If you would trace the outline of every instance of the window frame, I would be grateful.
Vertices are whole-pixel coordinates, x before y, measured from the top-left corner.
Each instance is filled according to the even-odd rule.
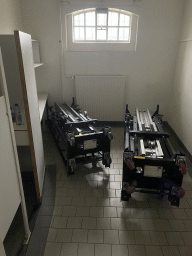
[[[66,8],[62,9],[63,13],[62,17],[61,15],[62,20],[63,30],[66,32],[62,34],[64,45],[63,45],[66,52],[116,52],[114,51],[121,52],[135,52],[137,47],[137,39],[138,29],[139,15],[135,14],[136,13],[131,13],[132,17],[131,26],[131,34],[130,43],[120,42],[95,42],[73,42],[73,17],[72,15],[80,11],[81,10],[86,10],[95,9],[95,6],[88,9],[85,9],[85,8],[84,4],[81,9],[80,7],[81,5],[77,7],[72,6],[70,10],[70,12],[66,12]],[[125,10],[121,10],[129,13],[131,12],[126,9]],[[115,9],[119,10],[120,9],[114,8],[109,8],[111,9]]]
[[[130,43],[131,35],[132,17],[132,13],[128,12],[128,11],[112,8],[90,8],[88,9],[80,10],[76,12],[72,13],[72,22],[73,38],[73,42],[76,43],[87,43],[91,42],[96,43],[108,43],[112,42],[119,43]],[[102,40],[97,38],[97,34],[98,28],[99,27],[101,27],[101,31],[102,30],[102,26],[99,26],[98,26],[97,22],[97,14],[100,14],[98,13],[103,13],[107,15],[106,22],[106,26],[103,26],[104,27],[106,28],[106,40]],[[91,12],[94,11],[95,13],[95,25],[93,26],[86,26],[86,14],[87,12]],[[116,26],[111,26],[108,24],[108,20],[109,12],[118,14],[118,25]],[[87,40],[86,37],[86,28],[88,27],[94,27],[95,29],[95,39],[91,40]],[[119,37],[119,32],[120,28],[129,28],[128,40],[120,40]],[[80,40],[75,39],[75,31],[74,33],[76,27],[80,27],[84,28],[84,39]],[[120,26],[120,14],[123,14],[129,16],[129,26]],[[117,39],[112,40],[108,39],[108,34],[109,28],[117,28]],[[78,14],[83,14],[84,16],[84,25],[79,26],[75,25],[75,20],[74,22],[75,16],[80,15]]]

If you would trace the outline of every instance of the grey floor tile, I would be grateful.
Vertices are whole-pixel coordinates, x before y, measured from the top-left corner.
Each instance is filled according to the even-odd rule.
[[[154,219],[154,223],[156,227],[156,230],[159,231],[171,231],[171,228],[167,219]]]
[[[80,191],[80,195],[86,197],[91,197],[92,191],[93,190],[89,187],[84,187],[86,188],[81,188]]]
[[[142,208],[148,208],[149,206],[149,204],[147,200],[139,200],[135,201],[135,207]]]
[[[183,239],[185,245],[190,245],[191,247],[192,243],[192,232],[181,232],[181,235]]]
[[[183,220],[183,222],[185,226],[187,231],[192,231],[192,220]],[[182,231],[184,231],[183,229]]]
[[[57,204],[60,205],[66,206],[70,206],[72,201],[72,197],[59,197],[58,202]]]
[[[191,199],[192,197],[192,191],[185,191],[185,199]]]
[[[180,254],[177,246],[162,246],[163,255],[166,256],[180,256]]]
[[[191,256],[192,254],[192,249],[191,245],[189,246],[178,246],[179,251],[181,256]]]
[[[104,213],[104,207],[91,207],[90,212],[90,217],[103,217]]]
[[[146,218],[155,219],[161,218],[159,216],[158,209],[153,208],[149,208],[145,209],[144,207],[144,213]]]
[[[72,197],[71,205],[74,206],[83,206],[84,204],[84,197]]]
[[[100,188],[96,188],[98,189],[92,189],[92,197],[102,197],[104,194],[104,190]]]
[[[150,199],[148,200],[150,208],[151,207],[152,208],[159,209],[164,208],[163,203],[163,201],[157,198],[158,199]]]
[[[187,221],[185,220],[179,220],[171,219],[173,220],[169,220],[169,223],[171,227],[172,231],[187,231],[187,229],[184,223],[184,221]]]
[[[97,198],[87,197],[85,197],[84,202],[84,206],[96,206],[97,202]]]
[[[68,188],[62,187],[60,187],[56,189],[56,196],[59,197],[63,197],[67,196]]]
[[[101,206],[106,206],[106,207],[110,205],[109,202],[109,198],[103,197],[98,197],[97,200],[96,206],[100,207]]]
[[[109,182],[109,188],[112,189],[121,189],[121,182]],[[116,165],[118,165],[117,163]]]
[[[97,229],[108,229],[106,230],[111,229],[111,219],[109,218],[97,218]]]
[[[90,217],[83,217],[82,224],[82,228],[85,229],[96,229],[97,225],[96,222],[96,218]]]
[[[119,236],[120,244],[126,244],[124,245],[131,244],[135,244],[135,239],[134,232],[132,231],[119,231]]]
[[[80,195],[83,196],[85,195],[82,195],[82,189],[86,189],[87,187],[87,183],[84,179],[83,181],[75,181],[75,188],[80,189]]]
[[[60,197],[55,197],[55,205],[59,205],[59,203]]]
[[[188,217],[188,218],[192,220],[192,209],[185,209],[186,213]]]
[[[182,208],[187,209],[191,208],[190,204],[188,203],[187,199],[181,199],[180,202],[179,208],[182,209]]]
[[[140,219],[140,224],[141,228],[144,232],[144,230],[148,231],[147,230],[155,231],[156,229],[156,225],[155,227],[154,220],[152,219]]]
[[[121,256],[128,256],[128,249],[127,245],[112,245],[112,256],[118,256],[116,255]]]
[[[120,173],[119,169],[118,168],[114,169],[116,168],[111,169],[111,167],[109,173],[111,175],[119,175]]]
[[[108,199],[110,200],[110,206],[115,207],[123,207],[123,203],[124,202],[120,201],[120,197],[118,198],[112,198]]]
[[[63,211],[63,206],[55,206],[53,212],[54,217],[56,215],[57,216],[61,216]]]
[[[68,220],[67,224],[67,228],[74,228],[72,229],[77,228],[81,228],[82,226],[82,217],[69,217]]]
[[[95,256],[111,256],[111,244],[96,244],[95,247]]]
[[[61,252],[59,256],[77,256],[78,254],[78,243],[63,243],[62,245]]]
[[[162,208],[164,209],[158,209],[158,211],[160,218],[165,219],[173,219],[174,217],[172,212],[171,209],[166,209]]]
[[[182,183],[182,188],[186,190],[192,190],[192,188],[190,184],[191,183],[185,182]]]
[[[142,245],[128,245],[128,247],[129,255],[134,256],[146,256],[145,247]]]
[[[165,233],[163,232],[157,231],[159,232],[153,231],[149,231],[150,233],[151,240],[153,245],[168,245],[168,243]]]
[[[85,217],[90,215],[90,207],[88,207],[82,206],[84,207],[80,206],[82,207],[77,207],[77,209],[76,216],[80,216]]]
[[[83,243],[79,243],[78,252],[78,256],[83,256],[90,255],[88,256],[93,256],[95,255],[94,251],[95,252],[94,244]]]
[[[74,229],[73,232],[72,238],[72,242],[85,243],[87,243],[88,237],[88,230],[86,229]]]
[[[52,255],[56,256],[60,256],[61,249],[62,245],[61,243],[47,242],[46,245],[44,253],[44,256],[54,256]],[[33,255],[41,255],[39,254],[35,254],[35,251]]]
[[[72,241],[72,237],[73,229],[58,229],[58,230],[55,241],[58,242],[63,242],[61,243],[66,242],[70,242]]]
[[[75,206],[61,206],[63,207],[62,216],[66,216],[67,218],[67,216],[71,217],[76,215],[77,207]]]
[[[88,243],[103,243],[104,239],[104,237],[103,230],[89,230],[88,233]]]
[[[49,234],[48,232],[47,242],[55,242],[56,237],[58,229],[49,228]]]
[[[131,211],[131,218],[138,219],[140,219],[143,218],[141,219],[145,218],[144,209],[142,208],[132,208]]]
[[[53,223],[52,221],[52,226],[50,227],[55,228],[59,228],[57,229],[62,228],[66,228],[68,219],[67,217],[58,216],[54,216]]]
[[[111,197],[115,197],[116,196],[115,193],[115,189],[111,189],[107,188],[104,190],[104,197],[110,198]]]
[[[117,207],[117,214],[119,218],[131,218],[131,210],[132,209],[128,208]]]
[[[125,219],[126,223],[126,229],[129,230],[141,230],[141,226],[140,221],[139,219]]]
[[[192,199],[186,199],[188,203],[190,206],[191,209],[192,207]]]
[[[150,236],[149,231],[134,231],[135,238],[136,244],[147,245],[148,245],[152,244]]]
[[[116,194],[115,192],[116,198],[117,198],[121,201],[120,197],[121,199],[121,189],[115,189]],[[124,207],[124,202],[122,200],[122,207]]]
[[[184,210],[185,209],[172,209],[173,214],[175,219],[188,219],[188,217],[185,211],[188,211],[188,209]]]
[[[126,223],[124,218],[111,218],[111,227],[112,229],[121,230],[126,230]]]
[[[104,243],[111,244],[119,244],[119,237],[118,230],[104,230]]]
[[[104,217],[117,217],[117,208],[115,207],[104,207]]]
[[[78,197],[80,193],[80,189],[74,188],[76,189],[72,188],[69,188],[67,192],[67,196]]]
[[[64,186],[64,181],[61,181],[57,180],[56,187],[57,188],[63,188]]]
[[[160,246],[155,246],[147,245],[145,246],[146,256],[163,256],[163,254],[162,250]]]
[[[122,175],[115,175],[115,181],[123,182],[122,181]],[[123,161],[122,158],[121,161]]]
[[[169,245],[176,245],[174,246],[179,245],[184,245],[184,242],[180,232],[165,232],[168,242]]]
[[[68,188],[74,188],[75,190],[75,181],[70,181],[67,179],[66,179],[65,175],[63,180],[64,182],[64,186],[65,190],[66,188],[70,189]],[[62,180],[61,178],[60,180]]]

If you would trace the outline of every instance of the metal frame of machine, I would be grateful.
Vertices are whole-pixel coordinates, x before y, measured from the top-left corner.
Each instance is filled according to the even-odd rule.
[[[182,184],[183,176],[186,172],[186,156],[179,152],[174,155],[167,139],[170,135],[163,131],[159,113],[159,105],[152,117],[148,109],[145,111],[139,111],[136,107],[135,116],[131,115],[128,109],[128,105],[126,105],[124,139],[123,168],[123,175],[121,196],[121,200],[128,201],[132,193],[136,191],[154,193],[158,193],[160,198],[167,198],[171,203],[173,205],[179,206],[180,198],[184,196],[185,191],[181,188]]]
[[[86,112],[83,114],[78,106],[74,104],[74,99],[71,107],[65,102],[60,105],[55,103],[53,107],[48,107],[48,121],[49,127],[52,133],[55,140],[56,144],[67,167],[67,174],[70,175],[75,173],[77,163],[92,163],[94,167],[98,161],[102,161],[103,165],[106,167],[110,167],[111,162],[110,151],[110,142],[113,137],[111,133],[111,127],[105,126],[99,131],[94,127],[94,123],[98,120],[89,118]]]

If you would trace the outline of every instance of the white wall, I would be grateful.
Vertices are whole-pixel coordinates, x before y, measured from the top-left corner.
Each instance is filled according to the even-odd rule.
[[[127,10],[139,15],[138,43],[136,52],[67,52],[65,49],[65,36],[64,39],[64,50],[63,67],[64,73],[67,79],[63,78],[64,94],[64,99],[71,101],[71,97],[74,96],[73,81],[69,76],[82,75],[126,75],[126,103],[128,103],[132,112],[135,107],[144,108],[148,107],[152,110],[156,110],[156,105],[160,103],[160,112],[165,115],[164,121],[167,119],[167,109],[169,102],[170,89],[172,84],[179,38],[180,26],[183,13],[183,0],[143,0],[141,5],[125,5],[117,6],[117,8]],[[71,10],[70,4],[67,8]],[[73,8],[77,10],[79,6]],[[67,12],[67,9],[62,12]],[[82,3],[80,6],[82,8]]]
[[[33,39],[39,40],[40,53],[41,61],[45,64],[37,69],[36,67],[36,72],[37,88],[38,92],[45,92],[49,93],[49,103],[53,104],[53,101],[61,101],[61,89],[60,66],[60,54],[59,31],[60,28],[59,23],[60,16],[59,15],[59,0],[20,0],[21,4],[21,8],[24,32],[31,34]]]
[[[169,121],[170,124],[181,140],[187,148],[192,155],[192,138],[191,134],[192,128],[192,120],[191,116],[192,102],[192,0],[186,0],[186,4],[185,9],[183,22],[182,33],[180,38],[179,49],[177,59],[177,64],[175,72],[174,81],[172,89],[172,97],[170,102]]]
[[[61,101],[61,79],[60,74],[62,74],[62,81],[64,96],[64,100],[70,103],[71,99],[74,95],[74,80],[69,77],[79,75],[126,75],[126,103],[128,103],[132,112],[136,106],[143,108],[149,107],[151,110],[155,110],[157,104],[160,104],[160,112],[165,115],[164,120],[167,120],[167,109],[169,105],[170,90],[172,85],[173,80],[180,29],[180,25],[182,20],[184,0],[142,0],[142,4],[129,6],[128,4],[124,5],[121,3],[127,1],[112,1],[115,8],[115,2],[121,2],[120,6],[116,6],[117,8],[127,10],[139,15],[138,43],[136,52],[65,52],[65,40],[63,41],[64,47],[64,52],[61,73],[60,68],[61,46],[59,42],[59,8],[60,0],[19,0],[21,1],[24,32],[30,33],[34,39],[39,40],[41,58],[45,65],[36,70],[38,92],[49,92],[49,102]],[[67,0],[72,4],[77,10],[81,1],[73,0]],[[63,24],[63,33],[66,24]],[[84,8],[87,8],[87,4],[84,4]],[[89,1],[93,3],[97,1]]]
[[[22,29],[22,24],[20,8],[19,1],[7,0],[0,0],[0,34],[13,34],[13,31],[17,29],[20,30]]]

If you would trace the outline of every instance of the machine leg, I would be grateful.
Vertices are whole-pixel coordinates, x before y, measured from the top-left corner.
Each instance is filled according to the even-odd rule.
[[[129,201],[130,197],[131,199],[131,194],[129,194],[124,190],[122,190],[121,193],[121,201]]]

